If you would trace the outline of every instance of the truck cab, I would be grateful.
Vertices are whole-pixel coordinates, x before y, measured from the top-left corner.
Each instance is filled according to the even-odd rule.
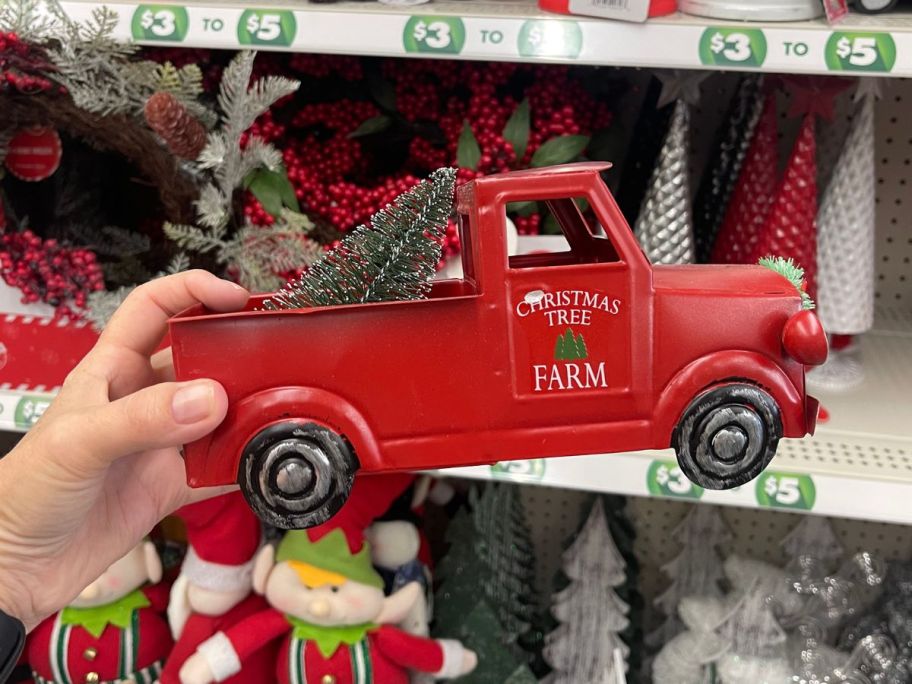
[[[322,523],[344,503],[355,472],[440,468],[522,459],[674,447],[683,472],[701,486],[722,490],[755,478],[772,459],[779,439],[813,433],[818,403],[805,395],[804,368],[826,359],[826,337],[812,312],[802,310],[801,295],[786,278],[763,266],[651,265],[600,176],[608,164],[580,163],[483,177],[457,188],[456,209],[462,247],[463,278],[435,282],[426,300],[361,304],[288,311],[258,311],[258,297],[242,313],[213,314],[196,307],[172,319],[171,330],[177,378],[212,377],[224,383],[231,403],[227,420],[212,435],[186,447],[186,464],[191,487],[239,482],[253,508],[264,518],[285,528]],[[560,252],[510,256],[506,239],[506,214],[511,202],[542,202],[560,227],[569,248]],[[232,351],[233,362],[225,368],[225,349]]]

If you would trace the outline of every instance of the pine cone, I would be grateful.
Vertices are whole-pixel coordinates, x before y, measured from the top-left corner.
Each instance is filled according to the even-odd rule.
[[[207,136],[205,128],[170,92],[156,92],[145,102],[144,112],[147,123],[165,142],[170,150],[177,156],[191,161],[197,158],[205,146]]]

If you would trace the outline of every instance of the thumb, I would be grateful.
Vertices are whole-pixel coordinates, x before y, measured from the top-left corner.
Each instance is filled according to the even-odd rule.
[[[209,379],[182,383],[161,383],[148,387],[109,403],[91,409],[81,416],[82,447],[91,461],[85,465],[104,468],[123,456],[147,450],[179,446],[205,436],[221,423],[227,412],[228,401],[224,388],[216,382]]]

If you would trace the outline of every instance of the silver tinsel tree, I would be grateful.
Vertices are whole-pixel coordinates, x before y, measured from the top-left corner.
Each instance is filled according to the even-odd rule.
[[[652,262],[669,264],[694,262],[695,257],[689,158],[691,119],[691,106],[699,98],[699,84],[706,76],[702,74],[675,72],[658,74],[665,86],[658,106],[667,101],[676,101],[666,136],[634,229],[645,252]]]

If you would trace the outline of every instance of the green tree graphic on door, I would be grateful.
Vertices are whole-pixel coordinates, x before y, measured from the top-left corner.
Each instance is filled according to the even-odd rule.
[[[588,358],[588,352],[584,338],[582,333],[575,335],[572,329],[568,328],[564,334],[558,336],[555,346],[554,356],[555,360],[576,360]]]

